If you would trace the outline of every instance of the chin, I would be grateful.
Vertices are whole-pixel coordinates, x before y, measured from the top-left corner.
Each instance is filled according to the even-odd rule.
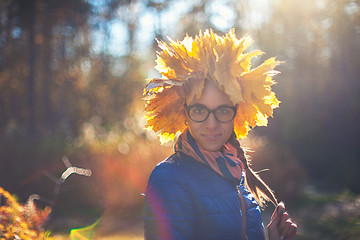
[[[200,146],[204,149],[204,150],[213,152],[218,151],[219,151],[222,146],[223,145],[215,144],[217,145],[211,144],[206,144],[206,143]]]

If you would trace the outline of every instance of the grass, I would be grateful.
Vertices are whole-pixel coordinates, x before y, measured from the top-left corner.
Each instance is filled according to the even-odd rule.
[[[144,240],[144,238],[142,234],[135,235],[131,233],[116,233],[118,234],[113,234],[105,236],[97,236],[93,239],[104,240]],[[68,235],[53,235],[54,239],[59,240],[69,240],[69,239]]]
[[[337,194],[308,194],[300,205],[296,208],[294,212],[299,228],[299,233],[297,239],[302,240],[322,239],[337,240],[358,240],[360,235],[360,196],[355,195],[345,190],[343,193]]]
[[[144,238],[141,234],[141,236],[132,235],[122,234],[115,234],[117,235],[112,235],[98,238],[98,239],[105,240],[143,240]]]

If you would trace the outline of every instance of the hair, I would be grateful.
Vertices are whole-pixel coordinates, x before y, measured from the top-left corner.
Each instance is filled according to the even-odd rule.
[[[231,137],[230,136],[229,142],[237,151],[237,156],[242,162],[244,166],[245,176],[245,183],[248,188],[255,198],[261,208],[264,208],[266,205],[266,201],[271,201],[276,207],[278,203],[276,198],[273,192],[270,188],[250,166],[250,160],[246,156],[244,151],[240,145],[239,141],[237,139],[234,131]]]

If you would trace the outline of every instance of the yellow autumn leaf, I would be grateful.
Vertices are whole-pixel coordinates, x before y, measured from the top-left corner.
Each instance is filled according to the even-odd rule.
[[[180,96],[182,95],[176,91],[180,91],[180,87],[173,87],[169,88],[165,88],[162,92],[156,93],[156,97],[151,98],[147,103],[145,107],[145,113],[146,111],[145,119],[148,121],[145,127],[149,127],[156,132],[160,134],[167,134],[172,137],[179,131],[179,126],[182,131],[186,128],[185,123],[185,115],[183,114],[184,108],[184,99]],[[178,111],[173,111],[175,109]]]
[[[169,44],[159,40],[158,44],[161,50],[158,54],[155,69],[162,73],[162,78],[150,80],[144,91],[146,104],[145,109],[146,127],[158,133],[162,141],[167,141],[174,138],[177,133],[182,131],[186,128],[185,124],[184,103],[186,97],[190,102],[199,98],[204,87],[205,79],[214,83],[230,97],[231,101],[239,106],[237,115],[234,120],[234,129],[238,137],[245,137],[250,129],[256,126],[267,126],[267,118],[273,116],[273,109],[278,107],[280,102],[270,88],[274,83],[272,77],[278,73],[274,69],[280,62],[271,58],[252,70],[251,61],[254,57],[264,54],[261,50],[254,50],[250,52],[243,52],[252,44],[252,39],[248,36],[238,39],[235,34],[235,30],[231,29],[225,36],[219,36],[210,29],[200,33],[194,38],[187,36],[181,41],[174,41],[169,38]]]

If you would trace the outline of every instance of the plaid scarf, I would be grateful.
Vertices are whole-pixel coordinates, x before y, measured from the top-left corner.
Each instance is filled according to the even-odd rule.
[[[242,177],[243,164],[240,159],[236,156],[237,151],[230,143],[226,143],[221,149],[220,151],[215,152],[207,151],[203,149],[197,144],[195,140],[191,135],[187,128],[179,137],[174,147],[176,152],[181,152],[196,159],[199,162],[209,167],[224,178],[239,185]],[[231,137],[236,137],[233,133]]]

